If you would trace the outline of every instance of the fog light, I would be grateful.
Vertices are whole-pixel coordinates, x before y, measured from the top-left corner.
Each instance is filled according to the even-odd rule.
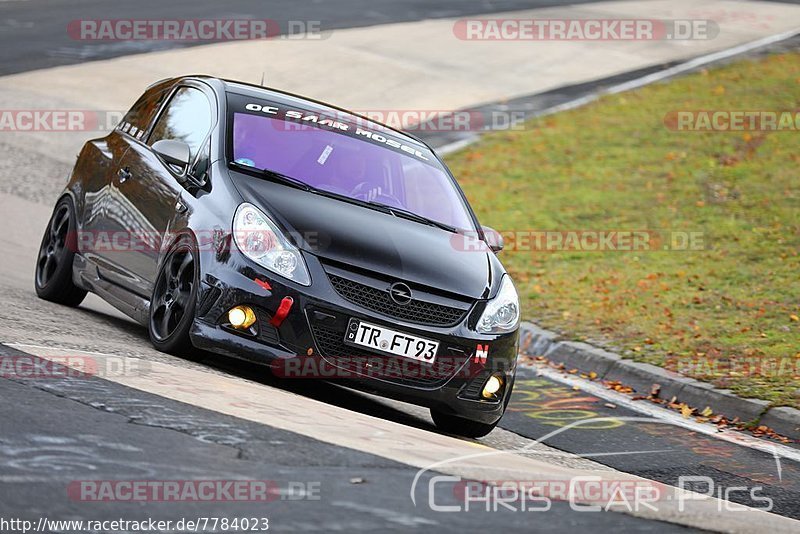
[[[249,329],[256,321],[255,313],[249,306],[237,306],[228,311],[228,320],[231,325],[232,326],[237,329]]]
[[[503,381],[501,377],[497,375],[492,375],[487,381],[484,386],[481,394],[483,398],[490,399],[496,398],[496,394],[500,391],[503,386]]]

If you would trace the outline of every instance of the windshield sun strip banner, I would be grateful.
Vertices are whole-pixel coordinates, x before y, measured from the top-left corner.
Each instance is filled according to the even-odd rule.
[[[430,151],[414,144],[404,142],[393,136],[387,134],[386,129],[379,132],[359,124],[355,124],[351,121],[361,119],[345,112],[318,112],[283,105],[279,103],[238,96],[234,99],[229,96],[228,102],[229,112],[234,116],[238,113],[261,116],[282,121],[286,124],[287,133],[304,131],[308,128],[315,128],[333,132],[374,144],[405,155],[411,156],[435,167],[441,168],[436,159]],[[373,122],[366,119],[362,119],[365,124]]]

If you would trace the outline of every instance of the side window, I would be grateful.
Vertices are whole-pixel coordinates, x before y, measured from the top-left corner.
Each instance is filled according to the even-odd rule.
[[[212,127],[212,110],[208,99],[202,91],[189,87],[181,87],[174,94],[154,126],[148,142],[150,146],[157,141],[164,139],[181,140],[190,146],[191,161],[196,157]]]
[[[171,82],[157,84],[152,87],[142,95],[125,115],[117,127],[118,130],[129,134],[135,138],[141,140],[154,116],[169,93]]]

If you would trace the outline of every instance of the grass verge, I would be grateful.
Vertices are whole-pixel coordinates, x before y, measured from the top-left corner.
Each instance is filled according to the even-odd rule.
[[[585,340],[614,349],[636,360],[664,366],[729,389],[743,396],[766,399],[777,405],[800,406],[800,128],[781,131],[739,131],[717,132],[675,131],[671,121],[679,110],[800,111],[800,53],[786,53],[731,64],[620,95],[606,97],[585,107],[527,122],[523,131],[493,132],[474,145],[447,158],[483,224],[494,227],[512,241],[501,257],[518,287],[525,317],[574,339]],[[576,251],[570,241],[552,242],[567,231],[581,232],[648,231],[645,251]],[[535,250],[537,235],[545,249],[550,238],[550,251]],[[692,235],[695,241],[685,248],[682,241]]]

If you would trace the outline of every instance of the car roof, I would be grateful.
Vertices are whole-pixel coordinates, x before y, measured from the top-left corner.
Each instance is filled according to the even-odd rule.
[[[184,80],[194,79],[207,80],[216,80],[222,83],[226,92],[252,97],[301,108],[306,111],[310,111],[333,116],[338,120],[361,126],[368,126],[393,135],[420,146],[429,149],[428,145],[415,136],[364,116],[334,105],[299,95],[273,88],[261,86],[244,82],[202,75],[180,77]]]

